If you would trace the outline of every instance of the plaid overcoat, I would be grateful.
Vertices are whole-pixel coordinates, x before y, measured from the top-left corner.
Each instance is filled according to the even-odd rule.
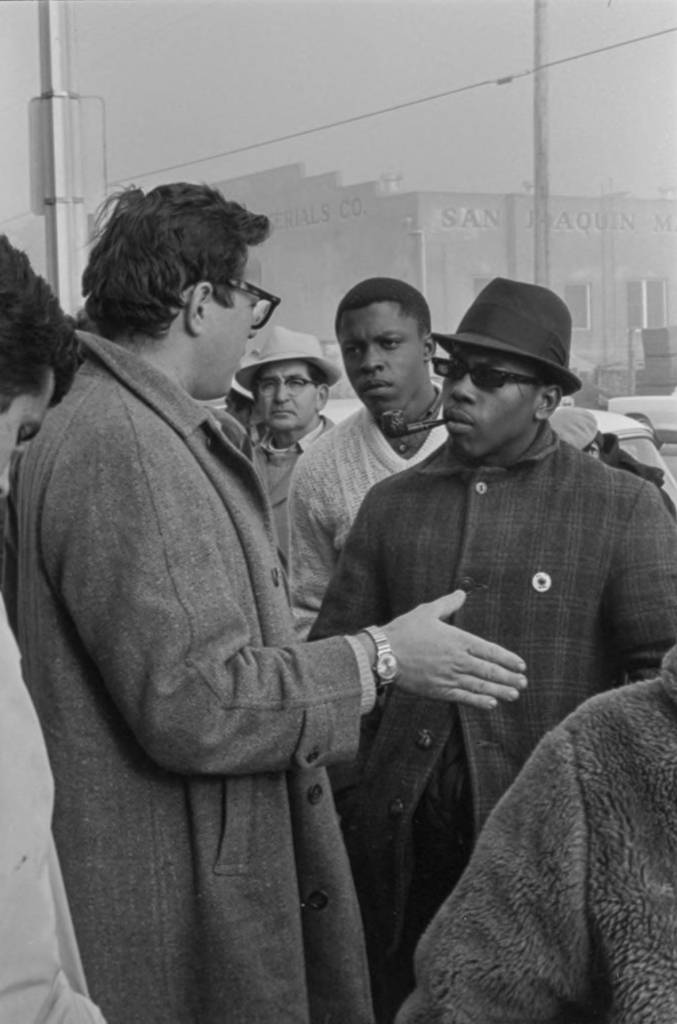
[[[324,764],[355,755],[359,737],[360,680],[355,655],[344,637],[309,645],[295,643],[284,580],[274,546],[271,512],[254,469],[202,406],[152,366],[116,344],[88,337],[88,358],[73,387],[24,454],[17,493],[18,576],[10,598],[27,680],[42,722],[56,783],[54,830],[90,991],[110,1024],[369,1024],[372,1014],[357,902]]]
[[[655,672],[677,634],[677,530],[654,484],[607,466],[563,443],[547,424],[523,460],[510,468],[461,466],[447,444],[422,463],[375,485],[366,496],[347,541],[311,636],[323,636],[385,622],[415,606],[462,587],[469,597],[454,618],[455,625],[512,650],[525,660],[529,685],[517,701],[486,711],[458,705],[470,778],[476,835],[494,805],[514,779],[541,737],[588,697],[615,685],[625,672],[633,676]],[[383,709],[364,720],[357,768],[357,789],[348,802],[344,828],[366,917],[380,920],[379,943],[397,944],[412,869],[411,820],[449,735],[453,711],[437,702],[415,698],[391,687]]]

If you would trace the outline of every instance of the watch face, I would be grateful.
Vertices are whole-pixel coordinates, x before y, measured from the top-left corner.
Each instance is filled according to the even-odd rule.
[[[376,671],[378,676],[382,681],[387,682],[391,681],[398,675],[398,664],[395,656],[391,653],[385,653],[379,656],[376,666]]]

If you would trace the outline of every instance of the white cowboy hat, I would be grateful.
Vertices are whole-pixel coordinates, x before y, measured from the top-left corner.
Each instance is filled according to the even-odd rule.
[[[326,383],[330,386],[337,382],[341,375],[340,369],[331,361],[324,356],[320,342],[315,336],[291,330],[281,326],[274,326],[260,344],[249,351],[243,359],[239,369],[235,372],[235,380],[243,387],[251,391],[254,378],[262,366],[273,362],[299,360],[309,363],[317,367],[326,379]]]

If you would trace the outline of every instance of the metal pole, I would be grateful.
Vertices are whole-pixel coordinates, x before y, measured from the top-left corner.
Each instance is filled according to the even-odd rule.
[[[628,395],[634,395],[636,390],[635,356],[634,355],[636,328],[628,328],[628,335],[627,358],[627,371],[628,375],[627,392]]]
[[[66,311],[75,312],[81,302],[80,281],[86,258],[87,235],[82,166],[80,114],[79,98],[74,88],[72,65],[72,46],[69,4],[64,0],[40,0],[39,17],[41,80],[43,187],[48,278]]]
[[[426,240],[424,231],[421,229],[414,229],[408,233],[417,240],[417,256],[419,285],[419,289],[424,296],[427,296],[427,277],[426,254]]]
[[[534,279],[537,284],[549,286],[550,278],[549,243],[549,178],[548,155],[548,127],[547,112],[548,108],[547,69],[539,70],[546,61],[545,40],[546,0],[534,0],[534,65],[536,69],[534,80],[533,134],[534,168]]]

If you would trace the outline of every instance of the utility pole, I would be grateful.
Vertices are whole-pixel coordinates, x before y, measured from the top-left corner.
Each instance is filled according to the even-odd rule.
[[[75,89],[72,66],[73,49],[71,32],[69,3],[64,0],[39,0],[39,24],[41,79],[41,97],[31,102],[32,137],[33,203],[35,212],[44,214],[48,278],[66,312],[74,313],[81,303],[80,282],[86,259],[87,233],[84,193],[81,140],[80,99]]]
[[[548,287],[550,282],[550,261],[549,198],[548,134],[548,88],[547,69],[542,67],[546,61],[545,46],[546,6],[547,0],[534,0],[534,94],[533,117],[534,241],[534,282]]]

